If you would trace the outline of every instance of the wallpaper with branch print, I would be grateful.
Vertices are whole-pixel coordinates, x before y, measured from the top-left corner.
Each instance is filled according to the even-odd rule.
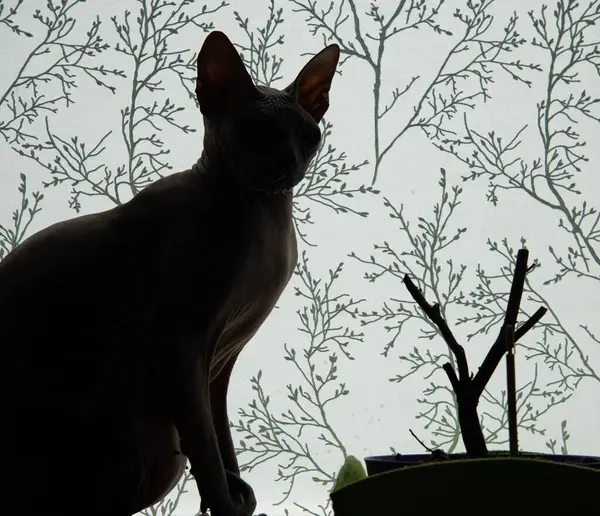
[[[331,515],[328,492],[347,454],[362,456],[423,451],[409,430],[426,443],[449,452],[462,450],[454,396],[440,365],[454,359],[435,329],[405,294],[401,279],[407,272],[456,329],[472,362],[482,359],[502,318],[517,250],[526,245],[539,266],[527,278],[521,317],[540,305],[548,307],[548,314],[518,347],[518,417],[523,450],[599,455],[600,331],[597,315],[600,299],[600,175],[600,1],[548,0],[388,0],[382,3],[353,0],[262,0],[254,2],[207,0],[124,0],[117,3],[79,0],[0,0],[0,35],[3,50],[0,89],[0,131],[3,168],[0,177],[0,259],[36,231],[56,221],[122,204],[159,177],[188,168],[201,155],[202,121],[193,93],[196,55],[207,32],[219,28],[234,41],[255,83],[284,88],[309,58],[330,42],[341,46],[341,62],[331,93],[332,107],[322,122],[323,140],[306,178],[295,190],[294,219],[301,251],[296,273],[273,314],[244,351],[233,376],[230,394],[230,418],[243,475],[255,486],[260,510],[271,514]],[[508,436],[503,372],[499,372],[484,395],[480,412],[485,435],[492,448],[506,448]],[[189,471],[169,496],[141,513],[149,516],[192,515],[197,508],[197,491]]]

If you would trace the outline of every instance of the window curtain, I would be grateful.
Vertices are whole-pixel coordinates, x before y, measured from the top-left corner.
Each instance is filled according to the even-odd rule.
[[[159,177],[191,167],[202,151],[202,119],[194,96],[195,58],[207,33],[218,28],[234,42],[256,84],[285,88],[311,56],[332,42],[341,46],[341,60],[330,94],[331,107],[321,124],[323,141],[306,177],[295,190],[294,213],[300,253],[296,272],[275,310],[243,352],[234,371],[229,396],[230,418],[244,478],[255,488],[259,513],[331,515],[328,493],[345,457],[424,452],[424,446],[451,452],[463,451],[452,388],[441,366],[454,360],[444,340],[407,293],[403,280],[407,273],[447,320],[475,373],[501,326],[517,251],[526,246],[533,268],[528,272],[519,319],[523,321],[543,305],[549,312],[516,347],[519,437],[522,450],[551,453],[600,455],[600,216],[600,1],[445,0],[256,0],[251,2],[207,0],[0,0],[0,153],[0,259],[30,235],[59,220],[108,209],[125,202]],[[506,378],[502,362],[480,401],[479,412],[489,449],[508,449]],[[189,472],[167,498],[142,515],[191,516],[199,509],[196,486]]]

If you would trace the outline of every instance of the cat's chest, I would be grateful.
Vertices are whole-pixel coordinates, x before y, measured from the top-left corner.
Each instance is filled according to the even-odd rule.
[[[223,286],[227,297],[223,300],[224,310],[231,310],[232,306],[247,305],[257,306],[255,312],[271,308],[270,304],[275,302],[289,281],[297,260],[297,246],[291,214],[288,210],[259,208],[248,216],[244,224],[239,228],[237,233],[239,244],[234,244],[233,249],[237,249],[236,255],[231,257],[233,266],[229,276],[226,280],[228,287]]]
[[[251,212],[235,234],[239,242],[232,247],[238,251],[231,261],[231,269],[222,286],[223,297],[217,308],[218,314],[215,320],[218,328],[213,355],[213,375],[232,353],[239,352],[243,346],[254,334],[270,313],[288,283],[297,262],[297,244],[290,209],[268,207],[268,209],[259,206],[256,211]]]

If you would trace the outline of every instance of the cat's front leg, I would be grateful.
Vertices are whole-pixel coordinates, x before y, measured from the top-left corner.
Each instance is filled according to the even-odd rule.
[[[230,422],[228,414],[227,401],[228,387],[233,368],[240,352],[237,352],[229,358],[223,367],[218,373],[210,382],[210,403],[211,411],[222,459],[226,470],[234,474],[239,476],[240,472],[231,434]]]
[[[232,439],[227,407],[227,394],[231,374],[239,353],[238,352],[230,356],[222,368],[210,382],[210,404],[213,422],[217,437],[222,460],[226,471],[230,492],[236,501],[240,503],[244,514],[252,514],[256,507],[256,499],[251,486],[241,479],[239,467]]]
[[[210,409],[208,370],[204,356],[205,346],[192,346],[180,325],[181,333],[168,335],[166,328],[177,327],[174,325],[166,325],[150,337],[155,340],[150,347],[157,381],[161,382],[160,388],[163,405],[177,430],[180,440],[181,451],[188,459],[204,506],[210,507],[213,515],[220,513],[230,515],[238,515],[239,511],[230,493],[226,472],[221,457]]]
[[[234,473],[226,470],[219,447],[219,441],[213,421],[210,405],[210,394],[208,372],[204,351],[211,348],[207,345],[198,345],[197,341],[193,347],[186,340],[171,336],[168,347],[158,345],[162,350],[156,353],[157,375],[163,382],[165,404],[179,435],[182,454],[187,456],[191,465],[191,472],[195,479],[202,502],[202,509],[210,508],[212,516],[251,516],[256,505],[251,488]],[[154,338],[161,338],[155,333]]]

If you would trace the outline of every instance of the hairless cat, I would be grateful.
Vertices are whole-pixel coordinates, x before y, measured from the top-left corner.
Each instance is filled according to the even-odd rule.
[[[229,379],[239,353],[268,316],[289,281],[298,257],[292,217],[292,191],[305,174],[322,138],[318,124],[329,106],[328,94],[339,58],[339,47],[330,44],[307,63],[292,84],[282,90],[255,85],[233,45],[223,33],[214,30],[206,38],[198,57],[196,92],[205,127],[203,153],[192,169],[164,177],[116,208],[54,224],[28,238],[0,263],[0,307],[2,450],[0,462],[2,512],[8,515],[85,516],[129,516],[161,500],[180,481],[188,458],[200,494],[202,512],[210,508],[212,516],[251,516],[256,506],[253,489],[241,478],[229,428],[226,401]]]

